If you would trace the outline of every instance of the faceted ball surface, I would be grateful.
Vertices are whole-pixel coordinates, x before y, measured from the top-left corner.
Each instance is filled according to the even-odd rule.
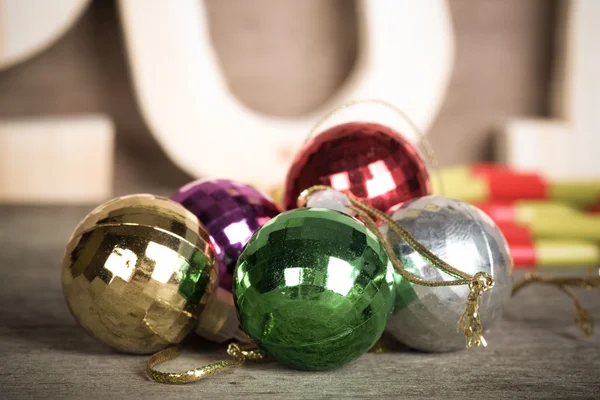
[[[343,192],[350,193],[385,213],[392,207],[410,199],[427,195],[431,193],[429,174],[423,161],[415,147],[394,130],[381,125],[363,122],[352,122],[333,127],[321,133],[308,142],[296,157],[289,170],[285,185],[284,202],[287,209],[295,208],[298,195],[304,190],[315,185],[326,185]]]
[[[287,366],[305,370],[323,370],[337,367],[355,359],[370,349],[383,332],[394,301],[392,266],[385,251],[374,234],[357,220],[336,211],[317,208],[302,208],[283,213],[265,224],[252,238],[240,256],[234,277],[234,296],[241,325],[254,342],[271,356]]]
[[[200,225],[196,217],[180,205],[165,198],[148,195],[131,195],[111,200],[92,211],[78,226],[70,239],[63,259],[62,278],[64,295],[72,313],[81,325],[99,341],[119,351],[142,354],[153,353],[172,344],[179,343],[194,327],[200,314],[218,282],[218,266],[208,235]]]
[[[254,232],[272,218],[281,212],[269,197],[250,186],[229,180],[199,180],[183,186],[171,199],[181,204],[196,216],[208,231],[214,246],[220,266],[220,286],[230,291],[232,287],[232,275],[238,258],[243,248]]]
[[[472,275],[480,271],[489,273],[495,280],[494,287],[482,295],[480,309],[483,328],[488,329],[501,315],[506,304],[511,296],[511,285],[512,260],[505,238],[492,220],[476,207],[464,202],[440,196],[427,196],[406,203],[396,211],[389,214],[392,219],[402,225],[422,244],[440,258],[456,268]],[[442,352],[465,348],[465,337],[457,331],[457,323],[464,310],[469,289],[466,285],[443,287],[429,287],[411,284],[394,271],[396,283],[396,300],[394,312],[388,323],[387,331],[404,344],[415,349],[431,352]],[[454,280],[451,276],[434,268],[384,224],[381,229],[407,270],[428,280]]]

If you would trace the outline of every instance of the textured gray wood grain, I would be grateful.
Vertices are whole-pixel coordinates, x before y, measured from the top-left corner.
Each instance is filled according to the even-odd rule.
[[[489,346],[484,349],[443,354],[424,354],[397,347],[389,354],[369,354],[337,370],[326,372],[302,372],[289,370],[275,363],[249,364],[237,370],[212,376],[205,381],[185,386],[168,386],[150,382],[142,375],[146,357],[117,354],[97,343],[79,328],[70,314],[63,299],[60,281],[60,265],[64,246],[72,230],[89,209],[82,207],[0,207],[0,383],[0,399],[45,398],[124,398],[128,397],[169,399],[210,398],[408,398],[423,399],[506,398],[547,399],[599,398],[600,394],[600,333],[587,340],[578,333],[573,324],[573,305],[563,294],[552,288],[535,286],[523,291],[512,300],[504,317],[487,336]],[[191,339],[186,344],[185,356],[165,367],[173,369],[195,367],[224,356],[224,348]],[[578,291],[596,319],[600,319],[600,297],[598,292]],[[169,191],[163,188],[151,192]]]

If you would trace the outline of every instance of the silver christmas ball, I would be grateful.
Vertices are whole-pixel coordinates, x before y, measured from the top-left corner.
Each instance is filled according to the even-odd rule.
[[[418,241],[438,257],[460,270],[472,275],[480,271],[489,273],[495,280],[493,288],[482,295],[480,306],[482,325],[485,331],[500,317],[511,295],[511,275],[513,264],[506,241],[499,229],[489,217],[476,207],[464,202],[440,196],[427,196],[404,203],[397,211],[388,214],[392,219],[402,225]],[[396,272],[396,301],[394,313],[388,322],[387,331],[399,341],[414,349],[431,352],[442,352],[465,348],[465,339],[462,333],[457,332],[457,324],[464,310],[469,290],[467,285],[443,287],[430,287],[409,283]],[[425,279],[438,281],[456,279],[431,265],[385,224],[380,228],[396,254],[408,271]]]

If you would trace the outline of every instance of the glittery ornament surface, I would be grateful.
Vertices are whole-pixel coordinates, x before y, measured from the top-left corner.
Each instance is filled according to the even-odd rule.
[[[377,341],[384,329],[394,301],[392,266],[383,248],[374,234],[358,221],[339,212],[318,208],[306,209],[302,208],[284,213],[269,222],[255,234],[240,257],[234,278],[234,294],[241,325],[258,346],[280,362],[294,368],[308,370],[321,370],[333,368],[355,359],[367,351]]]
[[[324,208],[338,211],[351,216],[356,216],[356,212],[350,209],[351,202],[347,195],[341,192],[331,189],[327,189],[312,194],[307,203],[306,207]]]
[[[231,291],[232,283],[232,275],[238,258],[243,248],[254,232],[272,218],[279,214],[280,210],[267,196],[250,186],[228,180],[205,180],[193,182],[181,188],[172,198],[176,202],[180,203],[187,209],[197,216],[208,232],[214,245],[216,253],[220,263],[220,286]]]
[[[495,281],[493,288],[481,296],[480,313],[484,329],[488,329],[500,316],[511,295],[511,281],[512,261],[507,244],[499,229],[488,216],[475,207],[464,202],[440,196],[427,196],[406,203],[396,211],[390,214],[391,218],[403,226],[423,245],[437,256],[451,265],[471,275],[481,271],[491,274]],[[439,352],[465,348],[465,337],[457,331],[457,323],[464,310],[469,290],[468,286],[430,287],[411,284],[395,273],[396,287],[396,301],[394,315],[390,318],[387,329],[396,339],[413,348],[425,351]],[[455,280],[450,276],[433,267],[383,224],[381,230],[408,271],[429,280]]]
[[[120,351],[143,354],[155,352],[171,344],[178,343],[193,329],[209,297],[217,286],[218,274],[217,263],[208,235],[200,226],[197,218],[178,204],[168,199],[149,195],[133,195],[114,199],[95,209],[79,224],[68,243],[63,262],[62,279],[65,298],[74,316],[88,332],[100,341]]]
[[[395,205],[410,199],[430,194],[430,185],[428,172],[422,159],[413,145],[392,129],[372,123],[354,122],[333,127],[320,134],[308,142],[294,160],[288,173],[285,188],[284,201],[287,209],[295,209],[297,196],[304,190],[314,185],[320,184],[330,186],[337,190],[348,192],[378,209],[385,212]]]

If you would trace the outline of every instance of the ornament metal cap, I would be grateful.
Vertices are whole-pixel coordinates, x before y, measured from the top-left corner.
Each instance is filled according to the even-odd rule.
[[[223,288],[219,287],[214,294],[210,297],[200,318],[195,331],[198,335],[204,338],[218,343],[222,343],[232,339],[244,343],[249,343],[250,339],[240,328],[235,305],[231,293]]]

